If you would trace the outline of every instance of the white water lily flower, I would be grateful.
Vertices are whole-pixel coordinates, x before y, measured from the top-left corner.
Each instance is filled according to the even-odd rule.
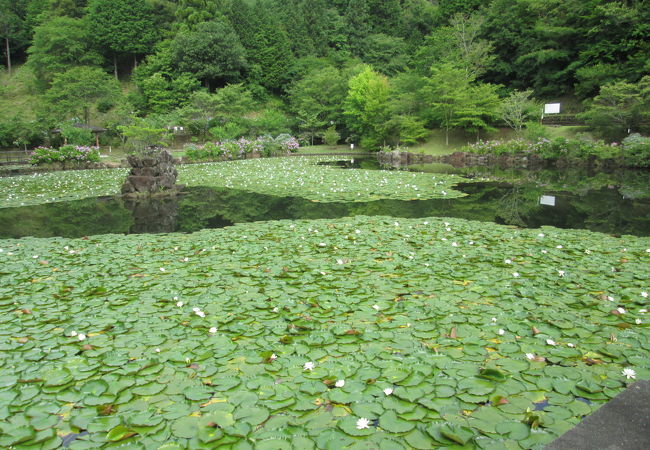
[[[189,260],[188,256],[187,258],[186,256],[184,259],[184,262],[188,262]]]
[[[341,265],[345,263],[344,262],[342,259],[338,259],[336,260],[337,264]]]
[[[625,314],[626,312],[626,310],[624,308],[620,307],[616,309],[618,310],[617,311],[621,314]]]
[[[532,353],[526,353],[525,356],[528,360],[533,360],[537,357]]]
[[[181,301],[178,301],[176,304],[177,307],[181,307],[185,304]]]
[[[217,332],[217,328],[216,327],[212,327],[209,329],[209,333],[214,334]]]
[[[357,229],[355,231],[356,234],[360,234],[361,232],[361,230]]]
[[[273,312],[275,313],[279,312],[279,308],[277,306],[273,308],[272,311]]]
[[[277,356],[274,352],[269,358],[270,361],[273,361],[277,359]]]
[[[512,260],[508,259],[507,259],[503,261],[505,262],[503,263],[508,264],[512,264]]]
[[[616,300],[612,297],[610,296],[609,296],[607,296],[607,300],[612,302]]]
[[[357,420],[356,424],[356,428],[360,430],[363,429],[368,429],[369,427],[369,420],[365,418],[361,418]]]
[[[544,233],[540,233],[539,232],[538,237],[544,237],[545,236]]]
[[[635,319],[635,323],[638,325],[642,324],[642,323],[641,319],[637,319],[639,318]]]
[[[560,277],[564,277],[565,273],[566,272],[562,270],[558,270],[558,274]]]
[[[456,242],[452,242],[452,246],[454,247],[458,247],[458,244]]]
[[[646,291],[642,292],[641,291],[641,295],[643,298],[647,298],[648,296],[648,292],[644,292]]]
[[[71,331],[70,336],[75,337],[73,336],[77,336],[77,332],[75,331]]]
[[[345,384],[345,380],[337,380],[335,384],[335,386],[339,388],[344,386]]]
[[[547,339],[546,342],[549,345],[553,346],[557,345],[555,341],[551,339]]]
[[[646,249],[646,253],[650,253],[650,248],[648,249]]]
[[[542,255],[543,254],[547,254],[548,253],[547,250],[541,250]]]
[[[204,316],[205,318],[205,313],[201,311],[198,311],[197,313],[196,311],[196,315],[203,318]]]
[[[159,269],[161,272],[165,272],[166,270],[166,269],[162,267]]]
[[[160,353],[161,349],[160,351],[160,348],[156,348],[155,351],[156,353]]]
[[[573,348],[576,346],[572,343],[567,343],[567,346],[571,348]]]
[[[371,307],[377,311],[381,310],[380,309],[380,308],[379,306],[375,304],[376,305],[374,305]]]
[[[647,309],[640,309],[639,312],[640,313],[644,314],[647,313]]]
[[[561,249],[564,247],[561,245],[556,246],[557,249]]]
[[[399,226],[399,222],[394,222],[394,226],[398,227]]]
[[[423,225],[427,225],[430,223],[428,221],[424,221],[423,224]]]
[[[514,272],[512,273],[513,277],[517,278],[521,276],[520,275],[518,272]]]
[[[492,317],[491,320],[491,321],[495,323],[496,321],[497,323],[497,318],[496,317]]]
[[[392,394],[393,393],[393,389],[391,388],[385,388],[383,391],[386,396],[388,396]]]
[[[623,375],[628,379],[635,379],[636,377],[636,373],[633,369],[629,368],[624,368],[622,372],[622,376]]]
[[[86,335],[82,333],[79,333],[77,337],[79,341],[82,341],[86,339]]]
[[[309,362],[304,363],[303,370],[310,370],[310,371],[314,369],[315,365],[313,362],[309,361]]]
[[[505,330],[503,329],[499,329],[498,332],[499,335],[503,335],[505,334]]]

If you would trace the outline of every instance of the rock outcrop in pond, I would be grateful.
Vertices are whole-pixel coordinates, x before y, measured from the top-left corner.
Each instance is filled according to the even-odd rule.
[[[122,194],[131,196],[148,195],[164,193],[175,193],[179,191],[180,187],[176,185],[177,176],[178,174],[174,164],[174,158],[168,150],[150,149],[137,154],[129,155],[127,159],[131,167],[131,170],[122,187]]]

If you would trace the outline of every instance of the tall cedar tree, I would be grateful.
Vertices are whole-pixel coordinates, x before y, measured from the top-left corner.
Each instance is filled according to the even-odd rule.
[[[159,36],[159,29],[155,26],[154,13],[150,6],[143,0],[90,0],[86,18],[93,31],[92,36],[95,43],[99,48],[108,50],[113,61],[115,77],[118,77],[117,59],[123,55],[133,55],[134,68],[137,65],[137,57],[151,52],[153,47]]]

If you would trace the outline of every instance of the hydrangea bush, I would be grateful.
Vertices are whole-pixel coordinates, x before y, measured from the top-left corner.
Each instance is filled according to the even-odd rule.
[[[69,145],[65,145],[59,148],[45,147],[41,146],[34,149],[30,156],[30,162],[35,165],[62,162],[60,163],[71,162],[81,163],[94,162],[98,162],[100,159],[99,147]]]
[[[300,146],[298,140],[294,137],[287,134],[282,134],[274,138],[271,136],[260,136],[252,140],[242,137],[236,140],[225,140],[221,142],[208,142],[202,145],[192,144],[185,145],[185,151],[186,155],[190,160],[229,159],[240,159],[245,158],[247,154],[257,153],[264,156],[272,156],[284,153],[295,152]]]

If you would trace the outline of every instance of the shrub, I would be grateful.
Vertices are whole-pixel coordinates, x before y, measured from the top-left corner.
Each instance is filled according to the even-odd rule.
[[[601,141],[571,140],[560,137],[552,140],[543,138],[533,143],[520,139],[508,141],[483,141],[463,147],[463,151],[481,154],[491,154],[499,156],[505,154],[515,155],[516,154],[533,154],[538,157],[547,160],[552,160],[561,158],[576,159],[592,159],[590,158],[602,159],[615,158],[619,156],[620,150],[615,146],[608,145]]]
[[[650,137],[644,137],[637,133],[633,133],[627,137],[622,142],[622,153],[625,161],[625,165],[633,167],[650,167]]]
[[[322,135],[323,140],[326,145],[333,146],[337,145],[340,139],[340,135],[336,130],[334,126],[330,126]]]
[[[287,134],[283,134],[275,138],[268,136],[262,136],[252,140],[247,139],[242,137],[237,140],[227,140],[220,142],[213,143],[209,142],[203,145],[189,144],[185,145],[185,154],[191,160],[217,159],[225,156],[231,159],[243,158],[247,155],[255,152],[265,156],[272,156],[293,151],[300,147],[296,138]]]
[[[99,149],[96,147],[82,146],[66,145],[56,149],[49,147],[37,147],[31,154],[30,162],[35,165],[49,163],[60,162],[64,163],[69,162],[81,163],[94,162],[98,162],[100,159]]]

